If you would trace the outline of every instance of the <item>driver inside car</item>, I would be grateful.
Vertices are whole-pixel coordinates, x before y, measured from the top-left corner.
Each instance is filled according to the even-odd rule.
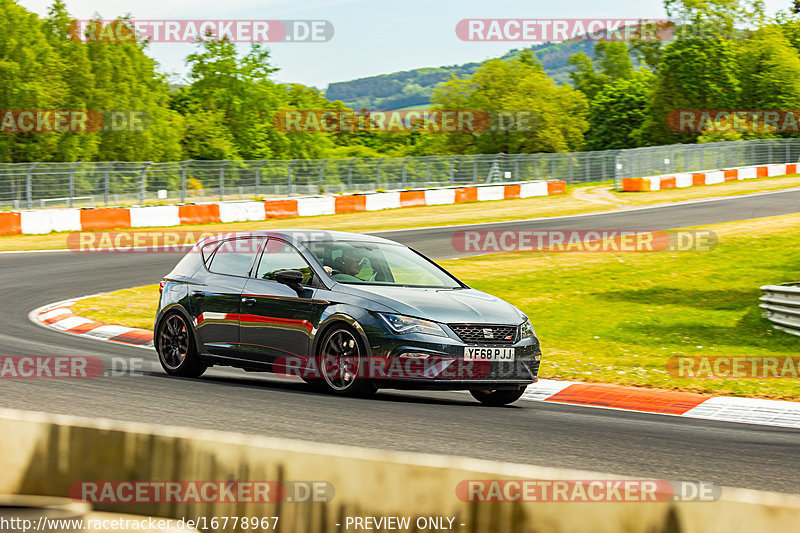
[[[333,261],[334,265],[332,277],[338,281],[365,281],[357,277],[366,262],[366,257],[359,257],[354,250],[343,250],[342,256]]]

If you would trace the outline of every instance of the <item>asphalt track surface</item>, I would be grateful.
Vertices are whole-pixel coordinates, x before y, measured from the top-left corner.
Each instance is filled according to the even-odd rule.
[[[89,355],[126,362],[134,358],[144,359],[142,375],[73,380],[39,379],[3,379],[0,385],[0,406],[21,409],[293,438],[325,443],[336,443],[394,450],[457,455],[512,462],[608,472],[633,477],[710,481],[722,485],[800,494],[797,469],[800,462],[800,430],[526,401],[504,408],[484,408],[465,393],[381,391],[371,400],[339,398],[311,392],[303,383],[229,369],[212,369],[199,379],[170,378],[161,370],[153,351],[67,335],[31,323],[26,315],[33,309],[52,302],[97,292],[157,282],[180,258],[174,254],[84,254],[62,253],[0,254],[0,341],[3,355]],[[504,223],[506,229],[665,229],[800,212],[800,190],[576,217]],[[449,241],[453,228],[406,230],[381,235],[397,239],[439,258],[453,256]]]

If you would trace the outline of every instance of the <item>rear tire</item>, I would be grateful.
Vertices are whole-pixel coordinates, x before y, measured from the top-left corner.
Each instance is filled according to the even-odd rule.
[[[519,389],[491,390],[470,390],[470,392],[473,397],[484,405],[496,407],[510,404],[516,401],[524,394],[526,387],[520,387]]]
[[[367,397],[373,395],[378,390],[364,374],[368,374],[366,354],[356,332],[348,326],[338,325],[330,329],[325,335],[321,343],[317,357],[317,365],[321,379],[313,380],[313,384],[334,395]]]
[[[198,354],[194,340],[193,332],[184,317],[176,311],[165,317],[159,326],[156,338],[156,345],[160,363],[167,373],[174,376],[189,377],[200,377],[208,367]]]

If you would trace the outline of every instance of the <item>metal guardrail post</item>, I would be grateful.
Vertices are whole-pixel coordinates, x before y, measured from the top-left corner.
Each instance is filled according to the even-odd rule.
[[[324,159],[320,164],[318,171],[319,189],[321,194],[324,190],[324,168],[325,164],[330,160],[328,159]]]
[[[225,167],[232,161],[230,160],[224,160],[221,165],[219,171],[219,197],[220,201],[224,201],[224,194],[225,186],[224,171]]]
[[[348,190],[352,190],[352,169],[353,165],[358,158],[352,158],[348,164],[348,175],[347,180]]]
[[[452,185],[454,184],[454,164],[456,160],[456,158],[455,157],[451,157],[448,162],[449,168],[449,184]]]
[[[41,163],[35,162],[28,167],[26,175],[26,203],[27,209],[32,209],[32,171]]]
[[[111,168],[117,163],[112,161],[106,167],[104,173],[104,205],[109,205],[110,183],[109,176]]]
[[[67,204],[69,208],[73,207],[74,187],[74,172],[77,167],[81,162],[79,161],[74,163],[70,169],[68,179],[68,183],[69,191]]]
[[[146,188],[146,171],[149,166],[154,162],[148,161],[143,164],[140,176],[140,183],[139,202],[143,204],[145,200]]]
[[[408,156],[403,159],[401,171],[401,188],[406,188],[407,178],[407,163],[411,156]]]
[[[256,166],[255,173],[255,195],[258,196],[260,195],[261,175],[261,167],[266,164],[267,160],[260,160]]]
[[[181,182],[180,199],[181,203],[185,203],[187,195],[187,172],[189,164],[194,160],[190,159],[181,163]]]
[[[380,158],[376,165],[376,190],[380,188],[380,182],[381,174],[380,172],[382,163],[384,162],[386,158]]]
[[[292,195],[292,187],[293,183],[292,174],[292,168],[295,163],[299,159],[294,159],[288,164],[287,169],[287,195]]]
[[[435,156],[431,155],[433,156],[428,156],[427,160],[426,171],[426,187],[430,186],[431,172],[431,167],[432,161]]]
[[[800,282],[777,285],[762,286],[761,289],[764,294],[760,299],[761,304],[759,306],[762,310],[764,317],[771,321],[774,328],[796,336],[800,336]]]

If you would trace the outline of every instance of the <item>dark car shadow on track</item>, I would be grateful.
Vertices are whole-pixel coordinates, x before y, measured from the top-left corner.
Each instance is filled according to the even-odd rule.
[[[208,384],[213,384],[258,390],[266,389],[302,395],[310,395],[322,398],[331,399],[370,401],[376,402],[381,401],[397,403],[483,407],[478,402],[465,395],[464,400],[436,396],[437,392],[429,391],[420,391],[423,395],[410,394],[406,391],[398,390],[378,391],[374,397],[358,398],[337,396],[316,390],[312,386],[301,381],[287,381],[270,379],[268,374],[261,376],[251,376],[246,374],[242,376],[216,375],[205,375],[199,378],[190,378],[171,376],[165,373],[156,371],[147,371],[142,374],[151,377]]]

